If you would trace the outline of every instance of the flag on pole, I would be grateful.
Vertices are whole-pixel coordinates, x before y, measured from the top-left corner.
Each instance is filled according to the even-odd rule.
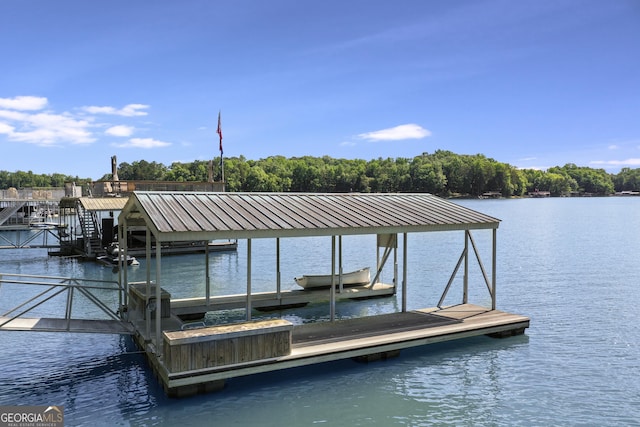
[[[216,131],[219,136],[219,149],[222,156],[223,153],[223,147],[222,142],[223,138],[221,124],[221,112],[219,112],[218,119],[217,131]]]

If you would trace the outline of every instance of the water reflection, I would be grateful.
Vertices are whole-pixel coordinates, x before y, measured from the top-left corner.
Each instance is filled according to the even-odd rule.
[[[393,376],[387,389],[405,406],[423,408],[420,412],[396,416],[397,420],[404,420],[410,425],[428,425],[434,422],[457,425],[475,425],[479,419],[482,425],[492,425],[499,424],[497,408],[511,397],[510,390],[505,390],[503,376],[516,376],[518,368],[507,361],[509,354],[514,348],[528,344],[528,337],[524,335],[504,340],[498,340],[486,337],[477,337],[457,342],[430,345],[403,351],[402,363]]]

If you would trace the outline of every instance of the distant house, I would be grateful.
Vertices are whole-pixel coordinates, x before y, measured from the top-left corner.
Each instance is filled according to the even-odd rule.
[[[502,193],[497,191],[489,191],[491,192],[486,192],[481,195],[481,198],[487,199],[490,198],[494,199],[496,198],[500,198],[502,197]]]
[[[550,197],[551,194],[550,191],[541,191],[536,189],[535,191],[529,192],[528,191],[528,196],[531,197],[537,198]]]

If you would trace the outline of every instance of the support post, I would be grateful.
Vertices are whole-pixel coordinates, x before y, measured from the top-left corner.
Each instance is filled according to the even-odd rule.
[[[276,238],[276,297],[279,302],[281,299],[281,282],[280,259],[280,238]]]
[[[146,226],[146,239],[145,243],[146,265],[146,281],[145,294],[146,298],[144,310],[145,310],[145,326],[146,330],[145,339],[151,339],[151,317],[148,308],[150,294],[151,272],[151,236],[150,229]]]
[[[497,300],[496,301],[497,275],[496,267],[497,265],[497,230],[495,227],[493,230],[492,267],[492,310],[496,310],[496,306]]]
[[[335,299],[336,295],[335,288],[335,257],[336,253],[335,236],[332,236],[331,245],[331,278],[330,301],[330,321],[335,321]]]
[[[394,294],[397,289],[398,277],[398,253],[397,255],[398,249],[397,234],[395,234],[393,238],[394,238],[394,261],[393,268],[394,266],[393,274],[393,278]]]
[[[209,306],[210,302],[210,261],[209,246],[208,241],[205,241],[205,298],[206,306]]]
[[[407,252],[407,234],[406,231],[403,235],[403,269],[402,292],[402,312],[407,312],[407,261],[408,257]]]
[[[116,256],[118,257],[119,277],[121,287],[122,289],[122,281],[125,285],[125,302],[127,297],[128,291],[128,282],[129,284],[128,275],[127,261],[128,253],[128,243],[126,237],[126,226],[125,228],[125,232],[123,235],[123,245],[122,252],[119,250]],[[117,227],[119,236],[122,232],[121,227]],[[125,227],[126,225],[126,219],[125,221]]]
[[[339,288],[339,293],[342,293],[343,291],[344,286],[343,281],[343,274],[342,255],[342,235],[338,236],[338,260]]]
[[[246,320],[249,321],[251,320],[251,312],[252,308],[251,305],[251,270],[252,258],[251,260],[252,248],[251,249],[252,240],[247,238],[247,277],[246,300]]]
[[[161,287],[162,283],[161,276],[161,243],[156,237],[156,269],[155,292],[155,298],[156,308],[155,313],[156,341],[155,345],[156,355],[160,356],[162,353],[161,307]]]
[[[464,251],[465,255],[464,260],[464,267],[463,290],[463,299],[462,303],[467,305],[468,301],[468,292],[469,270],[469,253],[468,249],[469,243],[469,231],[465,229],[465,242]]]
[[[125,317],[123,308],[128,306],[128,281],[125,280],[123,285],[123,279],[119,274],[118,278],[119,282],[119,290],[120,298],[119,296],[120,315],[121,319]],[[118,243],[124,240],[121,236],[123,236],[122,225],[118,229],[118,233],[116,237],[118,242]],[[126,232],[124,234],[126,237]],[[126,219],[125,222],[126,225]]]

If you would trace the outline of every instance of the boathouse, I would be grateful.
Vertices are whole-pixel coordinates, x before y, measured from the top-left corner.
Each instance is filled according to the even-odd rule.
[[[146,282],[129,284],[127,269],[121,269],[121,283],[125,283],[126,316],[135,328],[134,336],[169,395],[181,396],[220,388],[228,378],[348,358],[371,360],[393,356],[404,348],[479,335],[508,336],[522,333],[529,325],[529,318],[496,310],[496,254],[498,219],[429,194],[366,194],[133,192],[118,217],[120,246],[127,255],[125,234],[129,228],[145,229],[148,241],[157,241],[154,272],[147,263]],[[206,278],[205,296],[179,300],[173,299],[161,273],[161,244],[176,241],[199,241],[217,239],[236,239],[246,243],[247,257],[246,293],[239,295],[213,295],[210,286],[209,255],[205,254],[201,272]],[[331,278],[331,287],[318,290],[282,290],[278,272],[272,292],[253,293],[251,278],[252,239],[273,239],[277,242],[276,271],[280,271],[279,240],[296,237],[323,236],[331,240],[331,252],[324,261]],[[407,242],[412,233],[460,231],[460,256],[440,299],[424,309],[407,311],[407,288],[421,285],[407,282]],[[359,287],[342,288],[341,240],[344,235],[376,235],[378,250],[383,252],[371,281]],[[354,319],[335,319],[335,303],[341,299],[371,297],[395,294],[400,299],[399,312]],[[330,321],[299,325],[277,318],[254,320],[251,313],[257,308],[278,309],[326,300]],[[194,327],[182,320],[211,310],[245,309],[245,321]],[[485,268],[472,233],[477,231],[491,233],[490,269]],[[462,298],[459,304],[443,306],[445,297],[460,269],[463,276]],[[474,305],[468,299],[470,285],[485,287],[491,306]],[[394,264],[394,281],[389,284],[379,283],[380,271],[391,256]],[[483,276],[479,284],[469,282],[469,261],[477,260]],[[402,247],[402,261],[396,259],[399,243]],[[147,260],[151,257],[152,246],[147,245]]]

